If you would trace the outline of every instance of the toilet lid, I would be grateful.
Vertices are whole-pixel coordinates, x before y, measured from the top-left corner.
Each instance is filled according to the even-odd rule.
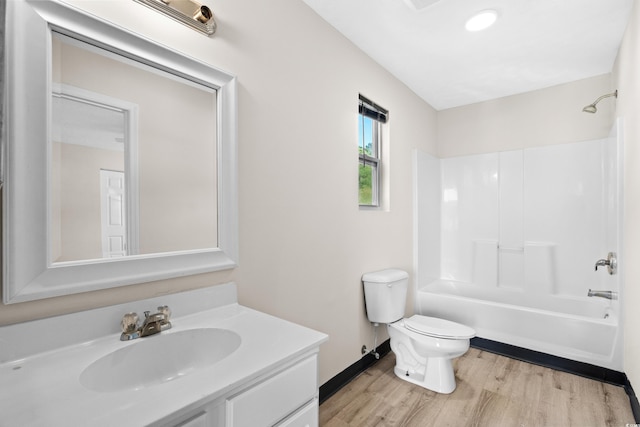
[[[419,315],[415,315],[404,320],[405,327],[410,330],[421,334],[440,338],[457,339],[468,339],[475,336],[475,330],[467,326],[454,322],[442,319]]]

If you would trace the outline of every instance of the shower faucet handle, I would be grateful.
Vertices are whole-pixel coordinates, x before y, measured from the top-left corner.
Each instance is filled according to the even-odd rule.
[[[617,274],[617,258],[615,252],[609,252],[607,258],[598,260],[595,264],[595,271],[597,271],[599,266],[607,266],[608,271],[610,275]]]

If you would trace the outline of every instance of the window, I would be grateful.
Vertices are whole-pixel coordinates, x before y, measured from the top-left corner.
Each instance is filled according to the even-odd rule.
[[[358,135],[359,143],[359,206],[372,206],[376,207],[380,205],[380,189],[381,149],[382,125],[388,121],[388,111],[361,95],[359,97]]]

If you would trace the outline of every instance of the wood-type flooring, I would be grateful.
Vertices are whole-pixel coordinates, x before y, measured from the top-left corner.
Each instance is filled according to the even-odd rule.
[[[395,355],[391,352],[320,405],[320,427],[406,426],[435,427],[456,426],[563,427],[567,426],[594,427],[635,425],[629,399],[623,388],[567,373],[520,361],[471,347],[466,354],[454,361],[457,389],[449,395],[439,394],[399,379],[394,373]]]

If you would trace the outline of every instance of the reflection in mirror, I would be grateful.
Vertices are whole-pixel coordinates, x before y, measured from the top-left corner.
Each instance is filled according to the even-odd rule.
[[[51,201],[50,223],[51,261],[56,262],[119,256],[124,256],[132,245],[128,242],[126,206],[125,173],[125,141],[128,140],[126,121],[129,111],[120,109],[115,106],[98,102],[98,94],[83,98],[71,95],[72,89],[64,88],[53,92],[52,107],[51,173],[50,185]]]
[[[217,248],[216,115],[216,91],[207,87],[54,32],[52,49],[53,67],[52,135],[50,153],[50,262],[63,262],[210,248]]]

